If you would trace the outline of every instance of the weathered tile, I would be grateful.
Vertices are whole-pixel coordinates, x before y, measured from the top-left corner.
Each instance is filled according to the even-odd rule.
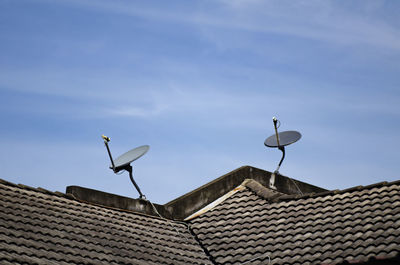
[[[104,208],[77,201],[64,196],[41,189],[37,189],[21,185],[17,186],[1,181],[0,189],[0,260],[5,259],[7,263],[73,264],[212,264],[201,247],[184,224],[153,217],[132,212],[126,212]]]
[[[400,254],[400,183],[382,183],[365,187],[356,187],[342,191],[328,192],[303,197],[295,196],[285,196],[284,201],[277,198],[273,203],[263,196],[259,196],[256,200],[253,195],[269,193],[261,190],[259,185],[250,185],[239,191],[217,206],[211,212],[207,212],[190,221],[193,231],[198,234],[210,254],[221,264],[234,264],[234,258],[245,257],[250,259],[263,249],[269,251],[272,264],[310,264],[326,263],[330,264],[341,263],[347,260],[367,260],[372,256],[386,256],[389,252],[392,257]],[[258,187],[256,193],[251,190],[252,186]]]

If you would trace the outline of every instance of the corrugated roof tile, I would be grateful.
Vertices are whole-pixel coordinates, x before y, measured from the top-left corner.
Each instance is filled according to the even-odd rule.
[[[345,260],[367,260],[371,256],[385,255],[390,252],[393,257],[400,254],[400,245],[400,217],[400,184],[380,183],[364,187],[360,186],[341,191],[326,192],[309,196],[283,196],[272,202],[262,196],[253,197],[258,194],[269,194],[257,187],[257,191],[253,192],[250,187],[237,192],[222,203],[213,208],[212,212],[207,212],[190,221],[193,231],[198,234],[210,254],[215,257],[216,263],[229,264],[231,259],[237,256],[238,249],[243,257],[252,256],[260,249],[260,251],[268,249],[273,264],[341,263]]]
[[[209,210],[190,221],[190,231],[186,224],[162,219],[137,213],[98,206],[79,201],[65,194],[11,183],[0,179],[0,263],[53,263],[62,264],[75,263],[118,264],[212,264],[206,253],[210,254],[217,264],[265,264],[271,259],[272,264],[340,264],[346,261],[353,262],[364,262],[372,258],[390,258],[399,257],[400,249],[400,181],[389,183],[383,182],[363,187],[359,186],[343,190],[329,191],[317,194],[295,195],[283,195],[262,186],[253,180],[246,180],[235,193]],[[193,237],[193,232],[202,245]],[[205,253],[201,245],[207,249]]]
[[[23,185],[14,185],[4,181],[0,181],[0,258],[12,263],[30,263],[49,264],[53,263],[86,264],[198,264],[212,264],[201,247],[184,224],[132,212],[116,210],[88,204],[72,199],[64,194],[55,193],[39,188],[33,188]]]

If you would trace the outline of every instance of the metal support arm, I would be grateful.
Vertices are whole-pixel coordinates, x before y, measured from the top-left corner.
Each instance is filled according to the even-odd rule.
[[[124,169],[129,172],[129,176],[131,181],[137,190],[140,196],[139,199],[146,199],[145,195],[143,195],[139,187],[136,183],[134,179],[133,178],[133,170],[132,166],[128,164],[129,165],[127,165],[122,169]]]
[[[111,160],[112,168],[111,168],[114,172],[115,173],[116,173],[115,168],[114,162],[109,148],[108,143],[110,140],[110,138],[106,136],[102,135],[102,137],[104,141],[104,143],[106,147],[110,160]]]
[[[282,163],[285,157],[285,147],[283,146],[278,146],[278,149],[282,151],[282,157],[279,163],[277,168],[274,173],[275,173],[279,174],[279,170]]]

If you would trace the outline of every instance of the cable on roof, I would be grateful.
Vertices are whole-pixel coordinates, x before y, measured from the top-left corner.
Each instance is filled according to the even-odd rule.
[[[164,220],[176,231],[179,236],[183,236],[187,242],[189,240],[185,235],[180,233],[176,227],[172,224],[171,220],[168,219],[162,216],[158,211],[152,202],[146,199],[143,199],[146,201],[150,203],[154,211],[160,218]],[[189,232],[190,232],[189,227],[187,223],[182,223],[186,225]],[[178,222],[181,223],[183,222]]]
[[[300,188],[299,188],[297,184],[292,178],[288,177],[294,184],[297,189],[302,196],[304,195]]]

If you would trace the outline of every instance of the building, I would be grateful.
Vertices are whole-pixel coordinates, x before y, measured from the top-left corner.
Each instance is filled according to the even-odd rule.
[[[0,180],[0,264],[222,264],[400,264],[400,181],[389,183],[385,182],[342,190],[328,191],[315,186],[248,166],[244,166],[164,205],[155,205],[148,201],[129,198],[75,186],[67,187],[66,193],[53,192],[40,188],[35,188]]]

